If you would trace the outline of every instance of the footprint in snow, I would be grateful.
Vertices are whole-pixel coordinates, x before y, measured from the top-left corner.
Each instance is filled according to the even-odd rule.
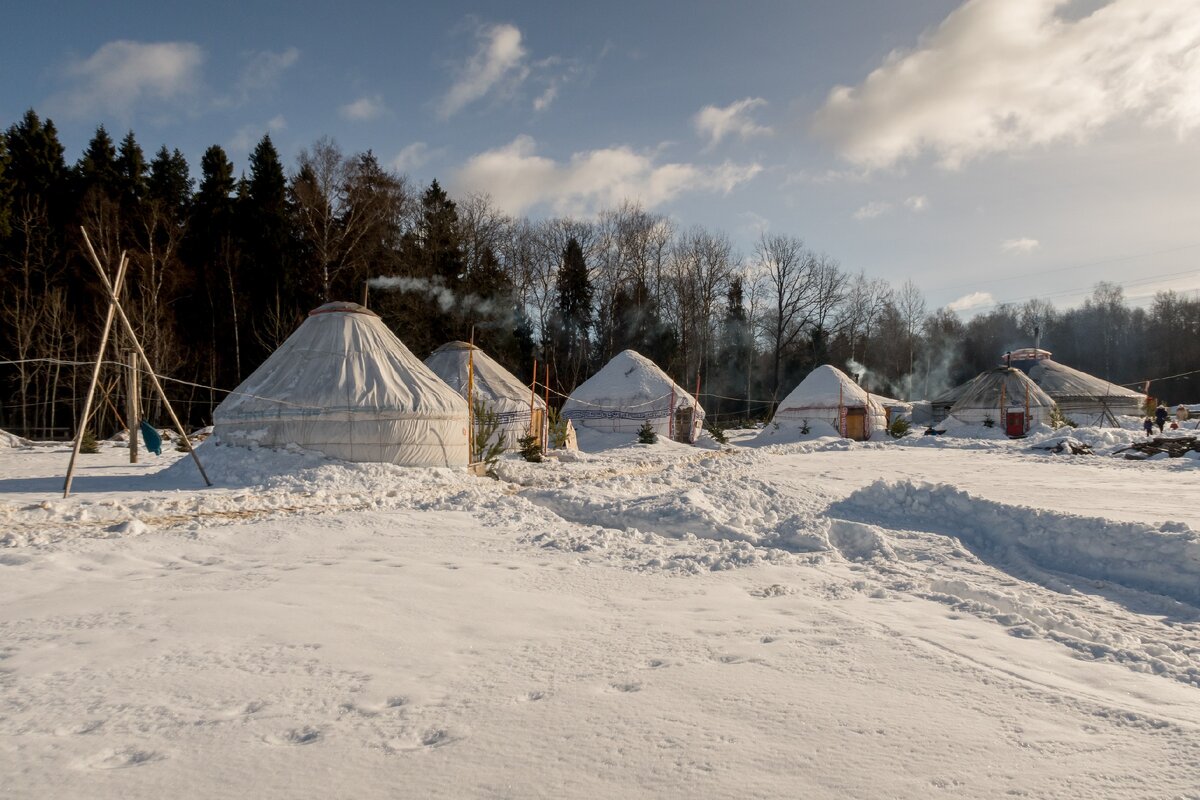
[[[531,691],[517,697],[517,702],[534,702],[543,700],[549,696],[547,692],[541,691]]]
[[[269,744],[279,746],[298,746],[312,744],[320,740],[323,736],[322,732],[317,728],[307,725],[302,727],[290,729],[280,734],[269,734],[264,737],[264,741]]]
[[[411,752],[442,747],[458,741],[461,737],[452,735],[447,729],[438,728],[430,728],[412,738],[408,738],[388,741],[382,745],[387,752]]]
[[[144,750],[128,747],[112,750],[102,751],[86,761],[85,765],[93,769],[102,769],[106,770],[119,769],[141,766],[165,759],[166,755],[150,750]]]
[[[650,668],[655,669],[664,667],[668,665],[666,661],[659,659],[652,659],[647,662],[647,667]]]
[[[609,685],[613,690],[624,693],[640,692],[642,688],[642,684],[637,682],[631,682],[629,683],[614,683]]]

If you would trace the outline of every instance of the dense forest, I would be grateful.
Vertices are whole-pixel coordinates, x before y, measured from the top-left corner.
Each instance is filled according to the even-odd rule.
[[[657,362],[685,387],[701,386],[701,401],[718,423],[761,417],[814,366],[830,362],[856,374],[871,390],[914,399],[930,396],[999,362],[1005,350],[1032,345],[1035,327],[1057,360],[1121,384],[1155,379],[1150,392],[1171,403],[1200,400],[1200,376],[1168,377],[1200,368],[1200,300],[1161,292],[1148,308],[1130,308],[1118,285],[1102,283],[1080,307],[1059,311],[1044,300],[1002,306],[964,322],[950,309],[931,309],[912,281],[896,287],[845,267],[792,234],[763,234],[750,253],[739,253],[724,232],[684,227],[631,201],[588,218],[514,218],[501,213],[486,196],[450,197],[437,181],[421,188],[380,164],[373,152],[346,154],[331,139],[318,140],[287,169],[269,137],[263,136],[240,173],[220,146],[209,147],[200,160],[197,180],[181,151],[162,146],[149,159],[131,131],[118,142],[101,126],[75,164],[69,165],[53,124],[31,110],[0,135],[0,428],[40,437],[67,436],[77,423],[106,307],[99,277],[85,254],[82,229],[111,270],[125,252],[130,263],[122,302],[176,408],[193,426],[210,423],[212,409],[301,323],[308,310],[328,300],[366,301],[419,358],[447,340],[470,337],[525,381],[535,358],[550,366],[551,390],[565,394],[617,352],[632,347]],[[117,428],[118,364],[105,366],[95,429],[105,436]],[[129,347],[118,330],[113,357]],[[142,407],[161,413],[147,391]]]

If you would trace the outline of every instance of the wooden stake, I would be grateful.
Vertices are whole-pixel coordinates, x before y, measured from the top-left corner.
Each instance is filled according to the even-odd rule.
[[[475,463],[474,440],[475,433],[473,425],[474,421],[473,402],[473,377],[474,325],[471,329],[468,356],[467,396],[468,406],[468,433],[469,463]],[[479,456],[482,457],[482,451]]]
[[[154,387],[181,438],[181,442],[185,444],[206,484],[212,485],[187,435],[177,417],[142,347],[134,329],[127,317],[89,240],[85,231],[82,232],[90,255],[103,283],[108,291],[114,307],[123,324],[128,335],[136,350],[141,362],[149,376]]]
[[[86,430],[102,363],[115,312],[116,302],[113,298],[114,285],[118,293],[123,285],[127,259],[122,251],[115,280],[111,286],[108,282],[107,276],[103,276],[110,295],[110,302],[103,327],[97,356],[74,443],[64,484],[64,498],[69,495],[76,460],[80,452],[83,434]],[[88,248],[92,253],[92,257],[96,258],[88,240]]]
[[[544,384],[544,400],[547,411],[543,418],[543,429],[541,445],[541,453],[546,454],[548,447],[549,420],[548,415],[550,386],[549,388],[550,372],[548,360],[544,366],[544,373],[545,377]]]
[[[138,464],[138,453],[137,438],[139,431],[140,414],[139,409],[139,392],[136,353],[130,350],[127,354],[126,392],[127,396],[126,411],[127,424],[129,433],[129,448],[130,464]]]
[[[534,414],[536,391],[537,365],[536,356],[533,360],[533,368],[531,384],[530,413],[530,423],[528,435],[535,436],[533,429],[534,419]]]

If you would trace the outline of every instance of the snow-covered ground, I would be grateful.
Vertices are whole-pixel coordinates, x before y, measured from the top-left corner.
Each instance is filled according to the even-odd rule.
[[[950,435],[858,444],[818,437],[756,447],[625,446],[536,465],[506,459],[496,481],[460,472],[335,463],[312,455],[203,445],[200,454],[216,486],[205,489],[190,459],[172,450],[135,466],[112,444],[82,459],[71,498],[60,497],[67,447],[0,442],[0,797],[793,797],[1200,797],[1200,461],[1189,458],[1136,462],[1111,455],[1137,433],[1082,430],[1073,435],[1102,455],[1068,456],[1030,449],[1056,440],[1050,431],[1016,442]]]

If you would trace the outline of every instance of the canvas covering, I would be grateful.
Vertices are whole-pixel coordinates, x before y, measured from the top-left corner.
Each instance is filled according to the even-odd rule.
[[[702,429],[705,412],[695,398],[676,383],[651,360],[633,350],[626,350],[613,357],[603,368],[573,391],[562,407],[562,416],[577,426],[606,432],[635,434],[647,420],[658,435],[668,438],[672,429],[671,415],[682,408],[693,409],[692,420],[687,440],[694,443]]]
[[[1025,425],[1049,424],[1056,403],[1019,369],[1004,367],[999,367],[980,374],[963,386],[959,398],[950,409],[950,416],[965,424],[982,425],[989,419],[997,426],[1004,425],[1004,414],[1008,411],[1026,411],[1026,396],[1028,396],[1028,417]]]
[[[531,419],[531,396],[534,409],[546,410],[545,401],[536,395],[514,375],[480,349],[466,342],[457,341],[445,344],[435,350],[423,363],[443,381],[463,397],[467,398],[469,365],[473,366],[474,376],[472,389],[477,400],[482,400],[498,417],[499,431],[506,450],[519,449],[518,440],[529,434]]]
[[[1106,410],[1113,415],[1127,415],[1136,416],[1141,414],[1145,396],[1139,393],[1046,358],[1037,361],[1028,368],[1027,373],[1032,381],[1056,402],[1063,414],[1079,424],[1095,424],[1103,420]]]
[[[223,443],[247,446],[281,447],[293,445],[349,461],[391,463],[410,466],[465,466],[468,461],[466,401],[417,359],[374,313],[352,303],[331,303],[314,310],[295,332],[214,410],[214,434]]]

